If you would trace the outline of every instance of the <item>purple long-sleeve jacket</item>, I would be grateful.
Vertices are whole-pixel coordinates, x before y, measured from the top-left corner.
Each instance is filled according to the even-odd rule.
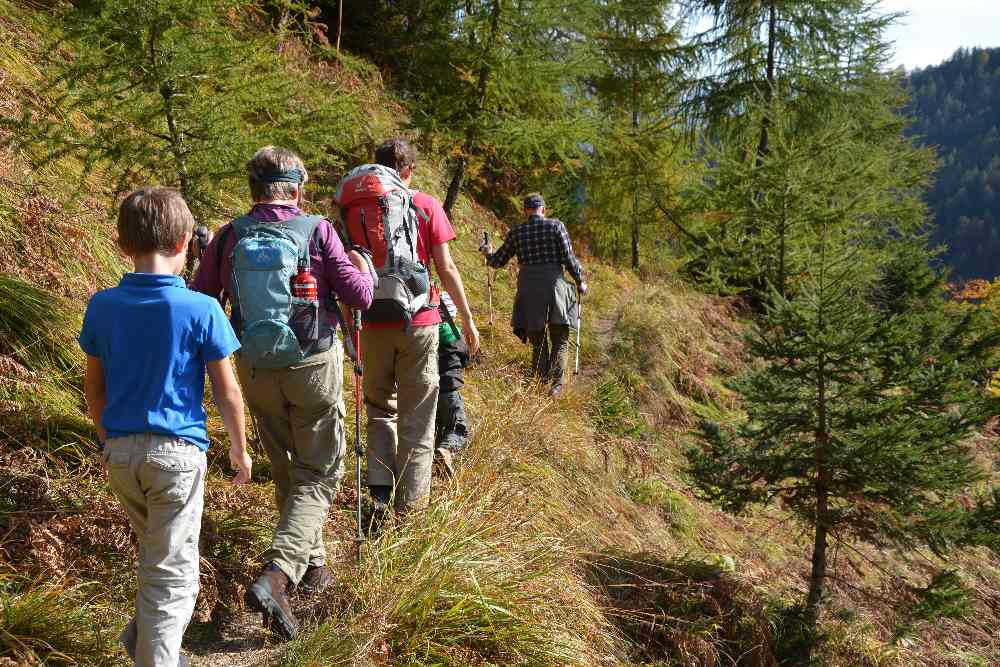
[[[329,221],[324,220],[318,226],[309,244],[311,271],[317,280],[320,295],[326,295],[330,289],[336,294],[339,300],[351,307],[364,310],[370,306],[373,298],[373,281],[369,273],[359,271],[350,261],[341,241]],[[228,223],[217,231],[205,252],[191,288],[216,298],[221,298],[222,292],[231,293],[232,266],[231,255],[236,243],[235,234],[227,233],[232,223]],[[304,214],[297,206],[278,204],[256,204],[247,215],[259,221],[278,222],[290,219]],[[324,306],[327,323],[335,327],[338,321],[335,313],[325,309],[326,299],[320,299]],[[218,244],[223,241],[226,246],[220,250]]]

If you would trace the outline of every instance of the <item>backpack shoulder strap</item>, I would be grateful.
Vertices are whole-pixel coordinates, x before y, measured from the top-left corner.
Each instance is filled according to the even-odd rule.
[[[411,209],[415,212],[419,220],[425,224],[429,222],[429,217],[420,207],[416,205],[411,195],[410,201],[410,205]]]
[[[246,234],[250,227],[260,222],[247,215],[244,215],[232,221],[231,228],[236,235],[236,240],[238,241]]]
[[[325,219],[322,215],[301,215],[287,220],[282,223],[288,230],[292,231],[299,249],[300,257],[305,259],[307,266],[310,262],[309,251],[309,243],[315,233],[319,223]]]

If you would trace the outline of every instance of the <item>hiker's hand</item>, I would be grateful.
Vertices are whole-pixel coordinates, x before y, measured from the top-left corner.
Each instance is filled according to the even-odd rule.
[[[471,358],[475,356],[479,350],[480,342],[480,336],[474,322],[470,321],[463,322],[463,335],[469,350],[469,357]]]
[[[578,285],[578,290],[581,296],[587,294],[588,290],[588,286],[586,282],[580,282]]]
[[[231,467],[236,471],[236,475],[232,481],[233,484],[240,485],[246,484],[250,481],[252,469],[252,461],[245,447],[233,443],[230,448],[229,455]]]
[[[198,225],[193,229],[192,238],[189,244],[189,254],[196,259],[200,259],[204,251],[206,250],[214,235],[205,225]]]

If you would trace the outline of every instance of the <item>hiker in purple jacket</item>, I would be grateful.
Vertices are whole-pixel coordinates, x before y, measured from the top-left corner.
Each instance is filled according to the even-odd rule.
[[[347,252],[328,220],[319,221],[309,241],[310,271],[317,279],[320,302],[320,339],[303,361],[285,368],[265,368],[251,365],[244,354],[236,354],[236,366],[247,403],[256,421],[261,442],[269,458],[279,516],[271,546],[263,555],[264,567],[246,595],[249,606],[264,613],[265,624],[289,639],[296,634],[298,624],[287,601],[290,589],[296,585],[301,593],[314,594],[324,589],[330,582],[322,529],[341,480],[346,446],[342,392],[343,352],[337,333],[337,306],[331,295],[351,308],[368,309],[373,297],[373,282],[363,258],[357,252]],[[246,166],[254,205],[247,215],[254,220],[279,224],[301,219],[302,188],[308,177],[301,159],[289,150],[267,146],[257,152]],[[203,254],[192,289],[232,302],[232,255],[238,239],[233,222],[220,228]]]

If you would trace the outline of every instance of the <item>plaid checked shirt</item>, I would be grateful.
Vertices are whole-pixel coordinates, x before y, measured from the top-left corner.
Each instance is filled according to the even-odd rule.
[[[568,233],[563,223],[557,219],[544,218],[540,216],[532,216],[528,221],[516,227],[509,232],[504,242],[496,252],[487,256],[487,264],[494,268],[501,268],[516,254],[520,264],[535,264],[558,263],[563,265],[578,284],[583,282],[583,270],[573,251]]]

